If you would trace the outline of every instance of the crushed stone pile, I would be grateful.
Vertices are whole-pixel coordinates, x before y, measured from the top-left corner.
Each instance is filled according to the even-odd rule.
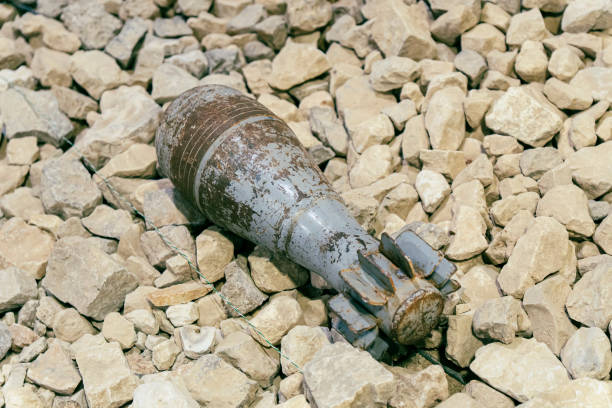
[[[17,0],[0,5],[0,408],[306,408],[388,407],[393,408],[523,408],[608,407],[612,405],[612,209],[612,4],[611,0]],[[447,299],[441,324],[416,350],[381,362],[350,344],[330,328],[326,302],[333,293],[322,279],[299,266],[212,225],[158,172],[154,138],[164,108],[182,92],[204,84],[224,84],[251,96],[285,120],[362,225],[375,236],[409,228],[455,263],[462,288]],[[281,358],[218,294],[230,300],[287,358]],[[465,385],[425,358],[424,352],[466,378]],[[188,263],[195,263],[217,290],[203,283]],[[168,247],[156,229],[179,250]]]

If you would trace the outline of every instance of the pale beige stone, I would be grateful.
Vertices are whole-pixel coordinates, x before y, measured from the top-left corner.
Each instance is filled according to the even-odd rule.
[[[351,168],[349,172],[349,177],[350,183],[353,188],[365,187],[383,178],[392,172],[392,151],[388,145],[375,145],[366,149]]]
[[[434,41],[431,36],[426,22],[420,18],[420,11],[416,5],[409,6],[400,0],[378,0],[372,7],[374,22],[371,28],[371,34],[376,44],[385,56],[396,56],[412,58],[417,61],[426,58],[434,58],[437,53]]]
[[[589,92],[580,88],[570,85],[555,78],[551,78],[546,81],[543,91],[547,98],[560,109],[583,110],[588,108],[592,103],[592,98]]]
[[[568,234],[564,227],[554,219],[550,217],[536,217],[535,221],[527,230],[526,234],[519,239],[507,263],[502,269],[498,278],[498,282],[503,292],[518,298],[522,298],[526,290],[549,275],[560,270],[563,266],[566,253],[568,249]]]
[[[121,345],[122,349],[129,349],[136,343],[136,333],[134,328],[134,324],[118,313],[116,312],[111,312],[104,319],[102,333],[106,340],[110,342],[116,341]]]
[[[523,86],[510,88],[506,93],[495,102],[485,117],[487,126],[496,132],[503,134],[507,134],[516,138],[520,141],[534,147],[539,147],[545,144],[561,129],[562,119],[554,106],[549,102],[537,90]]]
[[[0,268],[2,269],[14,266],[24,271],[34,278],[39,279],[45,275],[45,269],[55,241],[52,235],[34,226],[29,225],[22,219],[18,217],[13,217],[0,226]]]
[[[294,327],[299,324],[303,317],[303,312],[300,305],[294,297],[280,294],[271,298],[269,302],[262,307],[254,316],[250,321],[265,337],[267,341],[260,335],[251,328],[249,329],[252,337],[265,347],[269,347],[268,341],[274,345],[278,345],[285,334]]]
[[[486,225],[480,213],[472,207],[464,205],[459,205],[454,212],[451,228],[454,233],[454,237],[446,251],[446,256],[453,260],[465,260],[473,257],[483,252],[488,247],[488,243],[484,235],[486,232]]]
[[[588,237],[592,235],[596,226],[591,217],[589,212],[587,195],[574,184],[557,186],[551,189],[545,194],[539,202],[536,211],[536,216],[547,216],[552,217],[564,225],[570,234]]]
[[[530,401],[519,406],[522,408],[537,408],[541,407],[560,408],[572,405],[582,408],[596,407],[599,406],[604,407],[609,405],[612,395],[612,384],[608,381],[601,381],[590,378],[581,378],[559,386],[549,391],[539,393],[537,397],[528,400]]]
[[[610,294],[612,290],[612,280],[610,277],[610,271],[612,268],[612,264],[603,263],[591,271],[583,274],[580,280],[576,282],[567,298],[566,303],[567,312],[572,319],[581,323],[589,327],[597,327],[605,329],[612,318],[612,297]]]
[[[366,352],[356,349],[345,343],[336,343],[322,347],[304,367],[304,379],[305,387],[318,407],[368,406],[384,406],[392,395],[394,387],[394,376]]]
[[[510,45],[520,45],[529,40],[537,41],[548,37],[550,34],[546,29],[542,15],[539,9],[535,8],[518,14],[516,14],[512,17],[506,35],[506,42]]]
[[[274,59],[272,65],[272,71],[268,79],[268,83],[273,87],[282,90],[286,90],[294,86],[316,77],[330,69],[330,66],[325,55],[317,49],[311,46],[288,41]]]
[[[531,40],[527,40],[521,45],[521,49],[516,58],[515,65],[515,70],[519,77],[526,82],[544,82],[546,76],[548,61],[544,48],[541,42]]]
[[[449,327],[447,331],[445,353],[446,357],[461,367],[468,367],[475,354],[483,345],[481,340],[474,336],[472,329],[473,316],[467,313],[466,314],[452,315],[448,316],[448,321]]]
[[[78,51],[71,56],[71,73],[74,80],[89,93],[89,95],[95,99],[99,99],[103,92],[117,87],[127,82],[129,75],[121,70],[113,58],[100,51],[95,50],[93,51]],[[97,73],[103,71],[105,75],[101,76]]]
[[[576,379],[585,377],[605,380],[609,379],[610,371],[612,368],[612,353],[609,339],[602,329],[595,327],[586,328],[582,327],[572,334],[563,348],[560,355],[561,360],[566,367],[572,378]]]
[[[34,75],[40,82],[43,86],[50,87],[54,85],[68,87],[72,84],[71,69],[71,62],[70,55],[43,47],[36,50],[32,59],[31,66]]]
[[[523,300],[523,304],[531,322],[534,338],[541,342],[545,343],[554,354],[559,355],[561,349],[569,337],[573,334],[576,329],[568,317],[565,311],[565,302],[571,290],[570,286],[564,278],[560,276],[553,276],[526,290]]]
[[[463,141],[465,136],[465,119],[463,109],[464,93],[459,87],[448,87],[436,92],[429,103],[427,112],[425,116],[425,125],[428,132],[431,144],[434,149],[451,150],[457,150]]]
[[[205,229],[196,239],[197,257],[197,263],[199,269],[209,282],[215,282],[224,276],[224,268],[232,261],[234,254],[234,244],[218,230],[213,228]]]
[[[520,301],[510,296],[505,296],[488,300],[482,304],[475,310],[472,325],[474,334],[480,338],[486,340],[496,340],[509,345],[514,339],[516,334],[525,334],[530,332],[531,324],[525,312],[522,308]]]
[[[571,80],[574,76],[584,65],[580,58],[576,49],[569,46],[564,46],[554,50],[551,55],[548,65],[548,71],[556,78],[562,81],[566,81]]]
[[[97,408],[118,407],[132,400],[134,391],[138,385],[138,378],[131,373],[130,369],[118,343],[104,344],[93,346],[76,353],[76,361],[83,380],[84,389],[90,408]]]
[[[260,290],[266,293],[270,293],[293,289],[301,286],[308,281],[309,275],[307,271],[298,265],[283,257],[276,255],[262,247],[257,246],[253,252],[248,256],[248,260],[252,277],[254,282]]]
[[[513,401],[507,396],[482,382],[476,380],[472,380],[464,387],[463,392],[469,395],[484,406],[490,408],[512,408],[515,406]]]
[[[54,318],[51,327],[58,339],[71,343],[76,341],[85,335],[91,335],[96,334],[96,331],[88,320],[83,317],[75,308],[67,308],[58,312]]]
[[[506,47],[504,35],[501,31],[492,25],[485,23],[481,23],[461,35],[461,50],[474,50],[484,57],[488,55],[490,51],[497,50],[502,52],[506,51]]]
[[[570,381],[566,369],[545,344],[533,339],[528,340],[519,337],[515,339],[513,343],[506,345],[495,343],[484,346],[476,352],[476,358],[469,367],[473,372],[490,385],[519,401],[524,402],[534,397],[539,393],[549,391],[561,386],[567,385]],[[506,368],[500,370],[500,366]]]
[[[70,357],[60,345],[55,344],[51,344],[46,352],[38,357],[30,366],[27,373],[27,378],[31,381],[54,392],[61,394],[72,394],[81,381],[81,377]]]

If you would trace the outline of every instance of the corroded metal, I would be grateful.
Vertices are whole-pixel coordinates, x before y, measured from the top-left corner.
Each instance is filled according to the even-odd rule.
[[[378,328],[401,344],[412,344],[425,337],[437,323],[443,304],[442,288],[445,292],[456,286],[450,279],[455,267],[410,231],[403,232],[395,237],[383,235],[383,245],[367,233],[350,214],[347,208],[286,124],[261,104],[237,91],[223,86],[203,86],[186,91],[169,105],[155,138],[160,169],[209,219],[240,236],[285,256],[326,279],[340,294],[330,302],[334,326],[352,342],[364,348],[382,349],[378,334]]]

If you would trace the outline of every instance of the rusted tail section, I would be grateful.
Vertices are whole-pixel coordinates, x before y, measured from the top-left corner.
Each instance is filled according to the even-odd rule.
[[[204,86],[187,91],[170,104],[157,132],[156,141],[160,170],[214,222],[243,237],[287,257],[322,276],[345,297],[334,311],[338,328],[365,348],[380,347],[377,333],[378,327],[401,343],[412,343],[425,336],[435,325],[441,311],[442,297],[436,287],[441,279],[448,283],[447,270],[421,277],[406,268],[411,256],[405,247],[413,245],[411,239],[388,239],[379,253],[380,243],[366,232],[349,213],[346,207],[287,125],[261,104],[233,89],[222,86]],[[363,327],[364,321],[375,321],[374,326],[367,329],[368,335],[352,332],[353,327]],[[356,311],[374,315],[354,322]],[[432,254],[422,249],[418,254],[427,261]],[[422,277],[434,276],[433,284]],[[432,262],[441,262],[437,256]]]

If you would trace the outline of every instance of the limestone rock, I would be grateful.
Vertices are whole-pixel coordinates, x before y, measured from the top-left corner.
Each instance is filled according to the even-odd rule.
[[[495,102],[485,117],[486,125],[495,132],[509,135],[530,146],[539,147],[547,143],[561,128],[562,120],[555,107],[549,102],[536,90],[524,86],[511,88]]]
[[[198,79],[183,69],[175,65],[166,63],[159,66],[154,72],[152,80],[153,87],[152,96],[156,102],[162,104],[171,101],[184,92],[199,85]]]
[[[609,378],[610,372],[612,368],[612,353],[610,345],[610,341],[602,329],[595,327],[588,328],[582,327],[575,332],[568,340],[561,352],[561,360],[566,367],[572,377],[576,379],[586,377],[605,380]]]
[[[234,407],[249,406],[254,401],[256,392],[258,388],[257,383],[251,380],[244,374],[232,366],[216,355],[205,355],[181,371],[181,376],[187,388],[194,399],[202,405],[213,407]]]
[[[422,170],[417,176],[415,184],[415,187],[420,197],[425,211],[431,213],[435,211],[450,192],[450,187],[444,177],[439,173],[429,170]]]
[[[104,164],[112,157],[128,149],[132,144],[139,143],[148,144],[152,140],[159,121],[161,109],[141,86],[122,87],[115,90],[105,92],[100,101],[101,116],[82,138],[77,141],[77,147],[90,162],[99,167]]]
[[[110,342],[116,341],[121,345],[122,349],[129,349],[136,343],[136,333],[134,328],[134,324],[117,312],[111,312],[104,319],[104,325],[103,323],[102,333],[106,340]]]
[[[17,217],[13,217],[0,226],[0,268],[16,267],[27,273],[32,278],[39,279],[44,276],[48,258],[54,243],[52,235],[34,226],[28,224],[22,219]]]
[[[146,21],[138,17],[125,21],[120,33],[109,41],[106,45],[105,52],[115,58],[124,69],[128,67],[132,59],[134,50],[147,31],[147,26]]]
[[[608,215],[600,224],[595,231],[593,238],[594,242],[600,247],[608,254],[612,254],[612,216]]]
[[[491,386],[521,402],[525,402],[539,393],[549,391],[561,386],[567,385],[570,381],[566,370],[561,363],[552,353],[545,344],[533,339],[524,339],[519,337],[515,339],[513,343],[506,345],[498,343],[491,343],[479,349],[476,353],[476,358],[469,367],[472,371]],[[506,368],[500,370],[500,366]]]
[[[287,332],[300,323],[303,317],[303,312],[300,305],[296,299],[289,295],[284,295],[282,293],[271,298],[269,302],[262,307],[254,316],[250,321],[265,337],[265,339],[251,328],[250,329],[252,336],[265,347],[269,347],[268,341],[274,345],[278,345]]]
[[[461,35],[461,50],[472,50],[477,52],[484,57],[489,55],[493,51],[506,51],[506,46],[504,36],[502,32],[491,24],[481,23]]]
[[[46,275],[42,282],[43,287],[59,299],[75,306],[80,313],[101,321],[108,313],[119,309],[122,305],[126,295],[137,286],[136,279],[121,265],[101,250],[82,238],[78,237],[67,237],[58,241],[54,247],[50,257]]]
[[[472,329],[473,316],[469,314],[460,314],[458,315],[452,315],[448,316],[449,327],[447,333],[445,353],[446,357],[461,367],[467,367],[473,359],[475,354],[483,345],[480,339],[474,336]]]
[[[539,41],[527,40],[522,45],[515,62],[515,70],[521,79],[522,79],[526,82],[545,82],[548,63],[547,56],[543,46]]]
[[[120,20],[105,10],[101,2],[90,0],[81,0],[71,3],[62,10],[61,19],[69,30],[78,34],[85,48],[90,49],[94,49],[103,48],[119,30],[122,24]]]
[[[93,183],[89,174],[85,168],[80,162],[60,159],[56,159],[46,163],[42,172],[41,186],[42,192],[41,197],[46,210],[49,212],[68,218],[72,216],[83,216],[89,214],[97,204],[101,203],[101,194],[95,183]]]
[[[232,262],[225,267],[224,271],[226,282],[221,291],[224,296],[229,299],[239,312],[245,314],[251,312],[267,300],[267,296],[259,290],[249,275],[245,260],[240,258]],[[236,312],[232,308],[228,307],[229,315],[236,316]]]
[[[400,0],[381,0],[374,2],[372,9],[374,21],[371,30],[371,36],[378,47],[386,57],[393,56],[407,57],[418,61],[425,58],[433,58],[438,54],[426,22],[420,16],[416,5],[409,6]]]
[[[132,400],[134,391],[138,385],[138,379],[131,371],[118,343],[105,343],[98,345],[93,345],[76,353],[76,361],[83,380],[83,384],[89,407],[94,408],[104,408],[119,407]]]
[[[29,136],[11,140],[7,143],[6,150],[6,156],[10,165],[30,165],[39,158],[39,149],[37,145],[37,137]]]
[[[581,70],[573,77],[569,84],[572,86],[588,91],[594,100],[597,101],[601,100],[608,101],[612,100],[612,87],[611,83],[612,73],[612,68],[608,67],[590,67]]]
[[[612,189],[612,164],[609,158],[612,153],[612,141],[610,141],[596,146],[583,148],[571,154],[566,161],[571,171],[574,182],[583,189],[589,198],[595,198],[604,194]]]
[[[395,56],[391,56],[382,60],[374,62],[372,66],[372,70],[370,76],[370,82],[374,90],[381,92],[385,92],[402,87],[404,83],[414,80],[419,74],[419,66],[413,59]]]
[[[394,390],[394,379],[392,374],[366,352],[356,349],[344,342],[323,346],[304,367],[304,383],[313,403],[320,407],[354,407],[361,406],[382,407],[386,405]]]
[[[0,93],[0,108],[5,127],[5,132],[8,138],[31,136],[35,136],[42,140],[57,145],[63,144],[64,140],[73,130],[73,126],[65,115],[60,111],[57,100],[50,91],[35,91],[17,86]]]
[[[564,81],[571,80],[574,76],[584,65],[574,48],[567,46],[563,46],[553,51],[549,60],[548,69],[551,74],[552,75],[559,80]],[[590,97],[590,90],[587,91],[579,87],[581,93],[586,91]],[[576,88],[573,85],[572,88]]]
[[[548,216],[554,218],[567,228],[568,232],[582,236],[588,237],[592,235],[595,230],[595,225],[589,213],[588,202],[586,194],[579,188],[573,184],[558,186],[553,188],[546,193],[539,202],[536,212],[536,216]]]
[[[498,278],[499,285],[503,292],[521,299],[527,289],[542,280],[550,274],[559,271],[563,266],[567,250],[568,234],[564,227],[551,217],[536,217],[535,221],[527,230],[526,234],[519,238],[507,264],[502,269]]]
[[[528,318],[519,301],[510,296],[506,296],[498,298],[494,298],[485,302],[475,311],[473,319],[473,329],[475,334],[482,339],[489,339],[501,341],[502,343],[509,344],[513,341],[517,332],[525,332],[529,330],[531,325]]]
[[[446,256],[453,260],[465,260],[473,257],[483,252],[488,247],[488,243],[484,235],[487,228],[481,214],[475,208],[465,205],[459,205],[454,214],[451,228],[455,234],[449,246],[446,251]]]
[[[292,87],[322,74],[331,68],[324,53],[309,45],[288,41],[276,56],[273,61],[272,68],[268,81],[271,86],[280,90],[286,90]]]
[[[597,327],[605,329],[612,318],[612,297],[610,294],[612,290],[612,281],[610,273],[612,269],[612,264],[603,263],[591,271],[583,274],[580,280],[576,282],[566,301],[566,306],[569,316],[573,319],[589,327]]]
[[[36,384],[59,394],[72,394],[81,381],[81,377],[70,357],[59,344],[52,344],[45,353],[41,355],[32,363],[27,372],[27,378]]]
[[[107,54],[96,50],[94,51],[78,51],[71,56],[71,73],[73,78],[80,86],[84,88],[91,97],[98,100],[105,91],[116,88],[127,82],[128,75],[120,69],[115,60]],[[99,75],[98,72],[105,72],[103,76]]]
[[[0,311],[4,312],[21,307],[23,305],[29,300],[37,298],[36,280],[26,272],[15,267],[8,267],[1,271],[3,284],[0,290]]]
[[[606,1],[602,0],[589,1],[585,0],[582,0],[569,3],[563,14],[561,25],[561,29],[565,32],[573,32],[571,33],[586,32],[595,29],[605,29],[612,26],[612,7]]]
[[[512,17],[506,33],[506,41],[508,45],[520,45],[529,40],[537,41],[545,38],[550,35],[546,29],[542,15],[538,8],[534,8],[530,10],[517,14]]]
[[[209,282],[215,282],[224,276],[224,268],[230,263],[233,258],[234,252],[234,244],[218,230],[213,228],[205,229],[196,239],[197,255],[198,268]]]
[[[469,395],[484,406],[494,408],[514,408],[514,402],[509,397],[489,386],[477,380],[471,380],[464,388],[463,392]]]
[[[591,106],[593,100],[589,92],[577,87],[570,85],[555,78],[551,78],[546,81],[543,91],[547,98],[560,109],[581,110],[586,109]]]
[[[175,362],[177,357],[181,350],[180,349],[173,340],[163,340],[152,348],[152,361],[156,368],[161,371],[169,370]]]
[[[288,3],[287,8],[288,25],[292,31],[300,33],[308,33],[326,25],[330,20],[332,16],[332,5],[323,0],[296,0],[296,1]]]
[[[85,119],[88,113],[97,111],[98,105],[96,101],[89,97],[71,89],[65,87],[53,86],[51,91],[57,100],[59,109],[70,118],[81,119]]]
[[[248,260],[251,272],[252,279],[259,289],[266,293],[280,292],[286,290],[294,289],[301,286],[307,282],[309,275],[305,269],[283,257],[274,254],[262,247],[256,247],[254,251],[249,255]]]
[[[539,341],[545,343],[554,354],[558,355],[568,338],[574,333],[576,329],[568,317],[565,311],[565,302],[571,290],[570,286],[564,278],[560,276],[553,276],[528,289],[525,293],[523,300],[523,304],[531,322],[534,338]]]
[[[12,339],[11,334],[8,328],[4,323],[0,322],[0,360],[5,358],[5,356],[11,348],[12,344]]]
[[[351,187],[358,188],[368,186],[390,174],[392,170],[392,153],[389,145],[373,145],[364,150],[361,156],[355,162],[349,171],[349,180]]]
[[[431,365],[417,372],[411,372],[409,368],[398,366],[385,367],[394,374],[395,380],[395,390],[388,404],[392,408],[406,408],[413,407],[420,408],[431,407],[435,402],[446,400],[449,394],[448,382],[442,368],[437,365]]]
[[[431,144],[434,149],[451,150],[458,150],[465,137],[465,119],[463,105],[465,95],[463,91],[457,87],[448,87],[442,89],[434,94],[429,103],[425,119],[425,125],[428,132]]]
[[[583,408],[599,406],[606,406],[612,396],[612,386],[609,381],[601,381],[590,378],[582,378],[570,381],[569,384],[564,384],[550,391],[539,393],[537,397],[531,399],[526,403],[519,406],[522,408],[533,408],[542,407],[561,408],[565,406],[573,405]]]
[[[146,296],[153,305],[158,307],[176,305],[198,299],[208,294],[211,290],[210,285],[204,285],[197,281],[189,281],[187,282],[171,286],[153,291]]]
[[[169,306],[166,310],[166,315],[172,324],[176,327],[180,327],[188,325],[198,320],[199,314],[198,309],[195,303],[191,302],[181,304],[173,305]]]
[[[270,386],[279,369],[279,364],[277,359],[267,354],[265,350],[249,335],[240,331],[236,331],[224,337],[215,348],[215,354],[219,356],[229,363],[243,372],[251,379],[258,382],[263,387]]]
[[[82,337],[86,335],[94,335],[96,331],[88,320],[84,317],[74,308],[67,308],[60,311],[55,315],[51,326],[57,338],[63,341],[70,343],[76,342]]]
[[[434,21],[430,28],[432,33],[435,38],[449,45],[454,44],[456,39],[464,32],[476,25],[479,21],[480,10],[474,10],[474,8],[467,5],[458,5],[452,7],[445,13]]]
[[[498,274],[494,267],[486,265],[473,266],[466,274],[459,279],[463,290],[461,296],[465,303],[469,303],[471,310],[476,310],[484,303],[488,300],[500,297],[500,292],[496,284],[496,280]]]
[[[69,87],[72,83],[72,78],[70,74],[70,55],[43,47],[37,49],[32,60],[31,65],[34,76],[39,79],[42,85],[49,87],[53,85]]]
[[[284,355],[288,357],[291,361],[281,357],[281,362],[282,370],[285,375],[290,375],[298,372],[292,361],[300,367],[304,367],[320,349],[331,343],[321,327],[295,326],[281,339],[281,350]]]
[[[132,218],[129,212],[121,209],[115,210],[108,206],[104,205],[98,205],[90,215],[82,219],[83,225],[93,234],[108,238],[120,239],[123,234],[133,225]]]
[[[187,391],[171,381],[151,381],[138,386],[135,390],[132,404],[133,408],[163,408],[171,406],[177,408],[198,408],[200,406],[191,396]]]

